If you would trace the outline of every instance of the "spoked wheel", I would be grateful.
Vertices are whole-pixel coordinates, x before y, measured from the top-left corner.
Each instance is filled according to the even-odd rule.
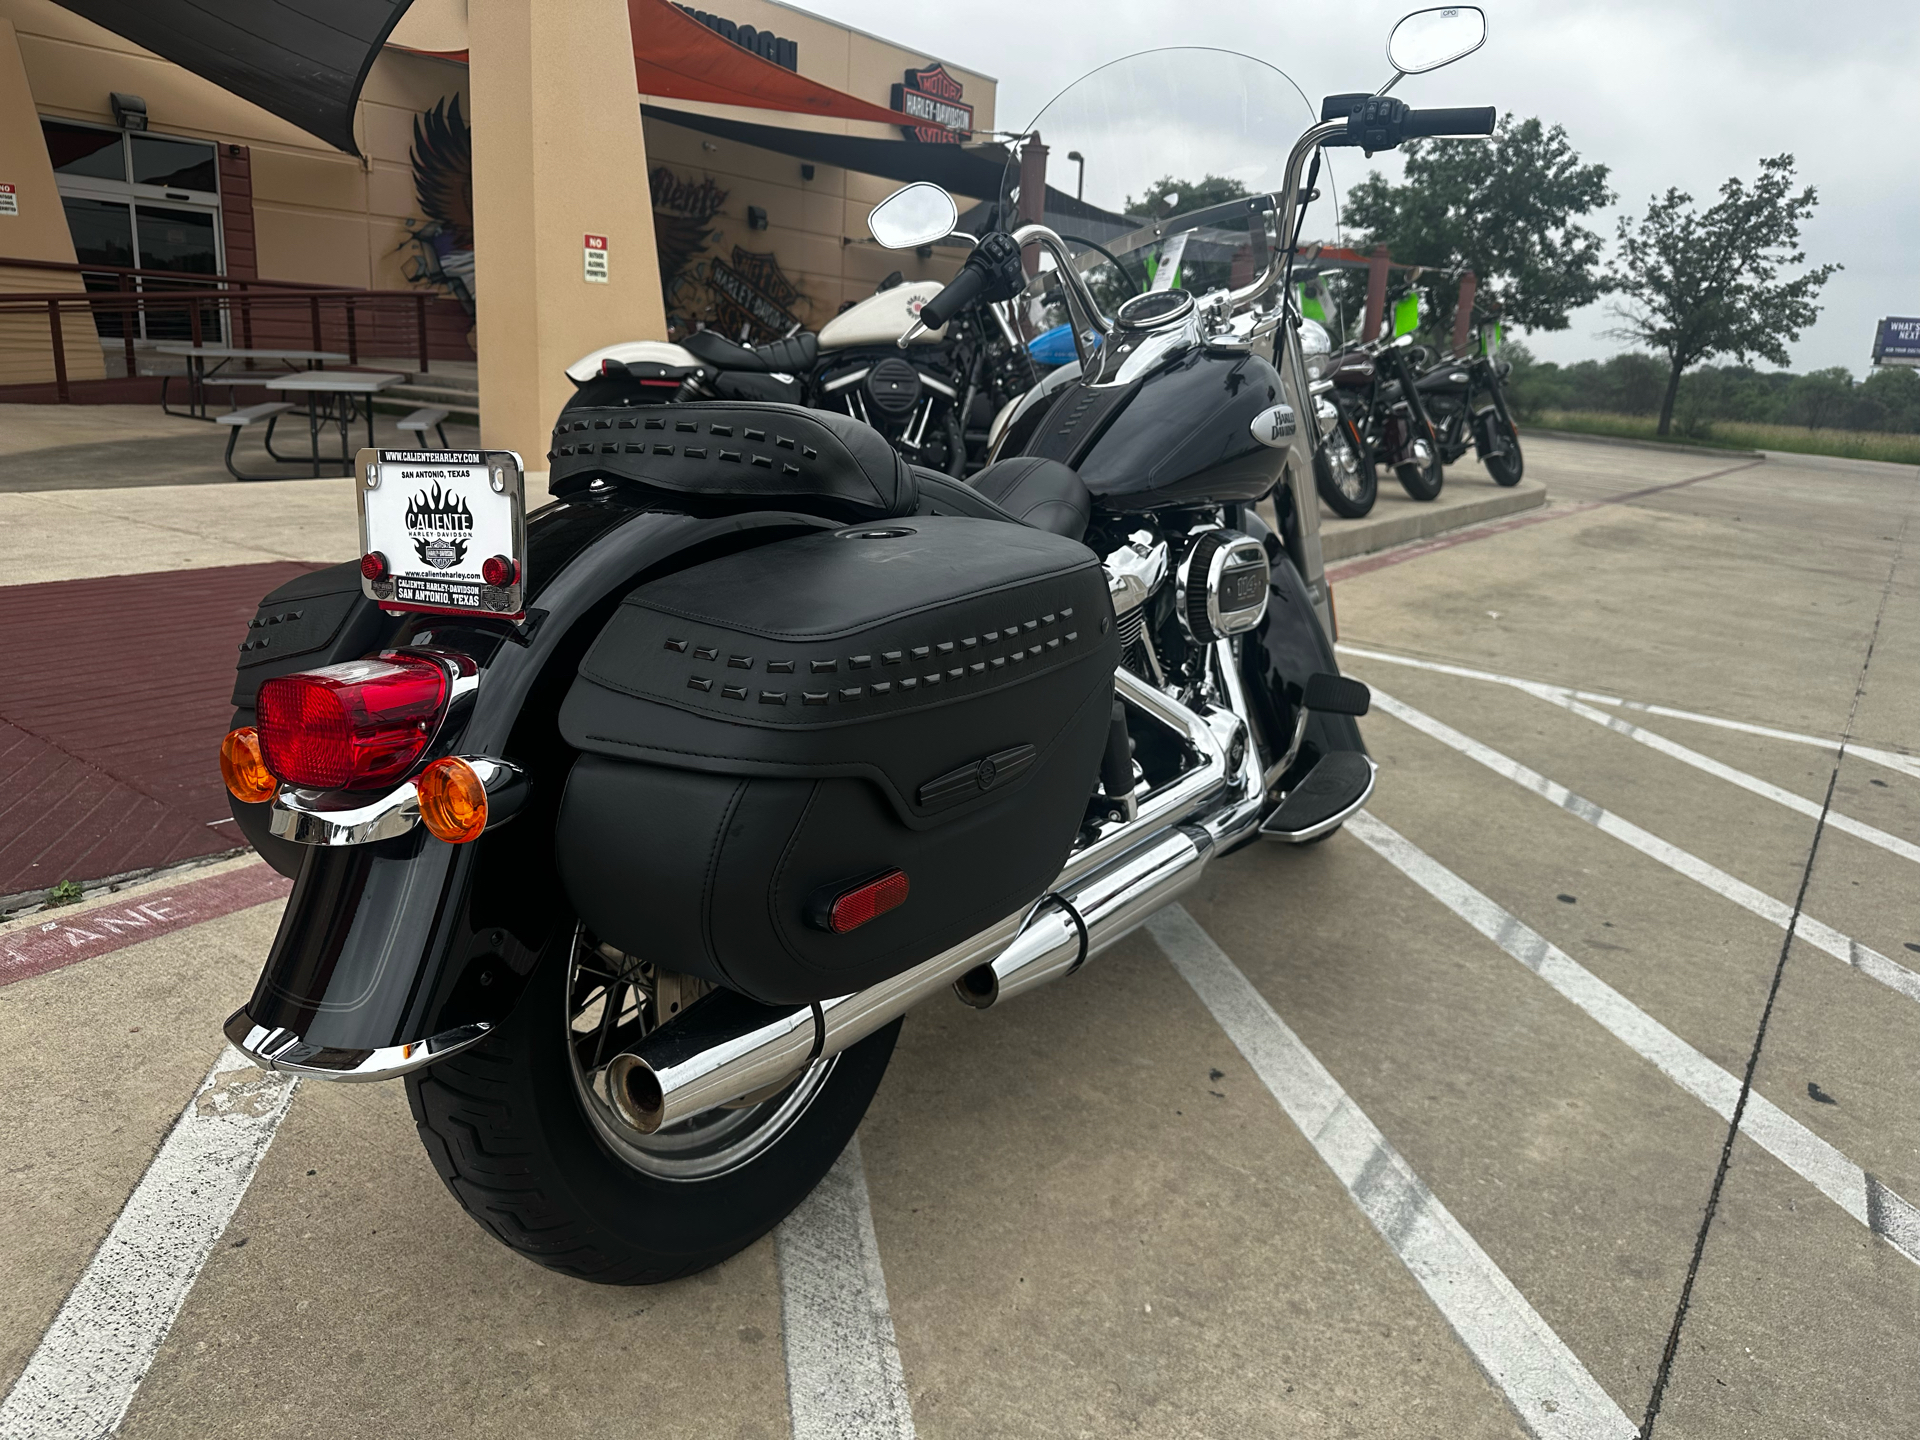
[[[646,1136],[622,1124],[606,1094],[605,1063],[658,1023],[657,1010],[692,1002],[695,983],[598,943],[577,926],[544,954],[517,1008],[485,1043],[408,1078],[407,1089],[420,1136],[449,1190],[473,1218],[511,1248],[549,1268],[599,1283],[640,1284],[669,1280],[718,1263],[766,1233],[812,1189],[850,1139],[881,1081],[899,1030],[899,1022],[735,1107],[717,1109]]]
[[[1444,481],[1444,469],[1441,461],[1428,441],[1421,439],[1413,443],[1414,460],[1396,466],[1396,475],[1407,494],[1416,501],[1429,502],[1440,496]]]
[[[1336,514],[1344,518],[1363,518],[1375,505],[1378,484],[1376,463],[1367,447],[1356,445],[1347,422],[1342,420],[1326,438],[1314,455],[1316,487],[1322,499]]]
[[[1499,486],[1510,487],[1518,484],[1524,473],[1524,460],[1517,432],[1511,422],[1502,418],[1496,412],[1488,418],[1487,428],[1489,443],[1484,462],[1490,475]]]

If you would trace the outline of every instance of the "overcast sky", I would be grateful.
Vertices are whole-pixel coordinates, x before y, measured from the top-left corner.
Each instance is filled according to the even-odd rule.
[[[1868,374],[1874,321],[1883,314],[1920,315],[1920,4],[1913,0],[1607,0],[1488,0],[1490,37],[1483,51],[1447,69],[1403,82],[1395,93],[1414,105],[1486,104],[1563,125],[1583,158],[1608,164],[1621,206],[1587,222],[1611,240],[1620,210],[1641,213],[1652,195],[1675,185],[1708,202],[1728,175],[1753,176],[1762,155],[1794,153],[1802,182],[1817,186],[1821,203],[1802,240],[1811,262],[1837,261],[1846,267],[1825,287],[1820,318],[1790,351],[1796,371],[1835,365]],[[1285,69],[1309,95],[1376,87],[1386,78],[1383,41],[1395,18],[1416,4],[1353,0],[1336,7],[1299,0],[1169,5],[1163,0],[978,0],[941,6],[903,5],[897,0],[799,0],[808,9],[999,78],[999,125],[1020,126],[1072,77],[1129,52],[1164,45],[1206,45],[1241,50]],[[1570,330],[1525,337],[1537,355],[1563,362],[1612,354],[1625,345],[1603,333],[1613,324],[1604,301],[1573,316]],[[1342,151],[1339,179],[1344,188],[1366,172],[1358,153]],[[1310,229],[1328,229],[1329,213],[1317,205]]]

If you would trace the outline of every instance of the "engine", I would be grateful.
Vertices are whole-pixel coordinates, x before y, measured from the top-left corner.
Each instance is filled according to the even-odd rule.
[[[1202,681],[1206,651],[1215,643],[1253,630],[1266,614],[1270,575],[1268,555],[1260,540],[1227,526],[1217,507],[1134,517],[1116,524],[1135,526],[1125,533],[1088,536],[1096,549],[1102,552],[1121,642],[1123,664],[1137,675],[1167,690],[1188,690]]]

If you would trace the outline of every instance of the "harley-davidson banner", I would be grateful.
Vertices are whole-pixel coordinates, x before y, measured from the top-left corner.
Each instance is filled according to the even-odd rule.
[[[363,592],[389,609],[516,616],[523,611],[525,543],[523,480],[519,458],[512,452],[362,450],[356,460],[363,557]]]

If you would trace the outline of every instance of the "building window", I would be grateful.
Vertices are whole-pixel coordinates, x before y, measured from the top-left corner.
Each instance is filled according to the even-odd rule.
[[[212,143],[149,133],[134,133],[62,120],[42,119],[42,130],[80,263],[214,275],[223,271],[216,149]],[[159,308],[131,319],[137,338],[183,340],[191,338],[191,320],[184,308]],[[202,282],[143,277],[132,284],[149,293],[198,288]],[[201,310],[202,340],[219,344],[223,337],[222,315],[216,306]],[[104,311],[95,318],[102,337],[124,337],[129,317]],[[89,291],[114,292],[123,288],[119,275],[89,274],[84,280]]]

